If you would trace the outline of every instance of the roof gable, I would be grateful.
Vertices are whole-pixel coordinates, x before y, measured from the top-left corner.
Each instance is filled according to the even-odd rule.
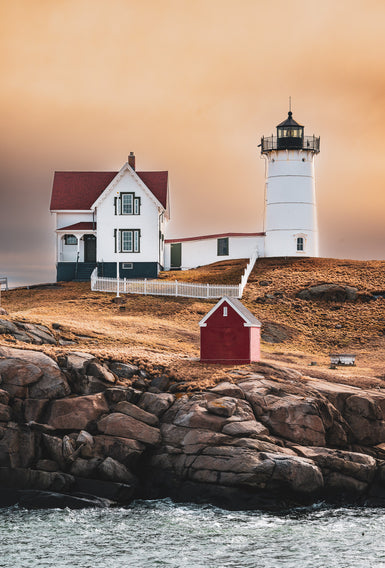
[[[204,317],[199,323],[199,327],[204,327],[207,325],[207,321],[211,316],[224,302],[228,303],[238,314],[244,321],[244,325],[247,327],[261,327],[261,323],[238,299],[226,296],[224,296]]]
[[[127,165],[127,164],[118,172],[55,172],[50,207],[50,211],[63,210],[71,210],[75,211],[87,210],[91,210],[93,205],[112,182],[122,171]],[[167,209],[168,185],[168,171],[156,172],[135,172],[132,170],[158,201],[164,209]]]

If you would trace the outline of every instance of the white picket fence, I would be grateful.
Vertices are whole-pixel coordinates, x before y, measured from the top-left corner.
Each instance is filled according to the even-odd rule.
[[[245,269],[240,285],[224,285],[208,284],[173,281],[165,281],[153,279],[121,279],[101,277],[97,276],[97,268],[94,269],[91,276],[91,290],[95,291],[110,292],[117,294],[129,294],[152,295],[196,298],[213,299],[220,298],[226,295],[230,297],[241,298],[249,276],[258,256],[258,250],[256,250]]]
[[[233,297],[240,297],[240,286],[218,285],[205,284],[147,279],[122,279],[98,277],[96,268],[91,275],[91,290],[95,291],[112,292],[118,294],[130,294],[153,295],[198,298],[219,298],[225,295]]]

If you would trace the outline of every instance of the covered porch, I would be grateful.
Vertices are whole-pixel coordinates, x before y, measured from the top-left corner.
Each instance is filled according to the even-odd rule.
[[[66,226],[56,230],[57,238],[57,256],[56,260],[57,270],[57,281],[82,280],[89,280],[91,274],[96,265],[96,223],[92,222],[82,222]]]

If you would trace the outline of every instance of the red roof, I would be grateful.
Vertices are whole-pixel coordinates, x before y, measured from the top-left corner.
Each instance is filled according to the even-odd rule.
[[[74,224],[57,229],[59,231],[69,231],[88,230],[96,230],[96,222],[79,222]]]
[[[166,210],[167,206],[167,199],[168,177],[168,171],[160,171],[158,172],[135,172],[138,176],[150,190]]]
[[[188,237],[176,239],[166,239],[164,243],[176,243],[188,241],[194,241],[199,240],[219,238],[228,237],[248,237],[261,236],[265,236],[265,232],[258,232],[256,233],[229,233],[215,234],[200,236],[192,237]]]
[[[119,172],[55,172],[52,193],[50,208],[52,211],[59,210],[90,210],[93,204]],[[167,192],[168,172],[135,172],[138,176],[163,206],[166,210],[167,204]]]

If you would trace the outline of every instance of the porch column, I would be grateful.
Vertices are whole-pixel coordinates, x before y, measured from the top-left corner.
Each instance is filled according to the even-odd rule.
[[[77,234],[77,251],[76,260],[80,262],[80,240],[83,238],[84,234]],[[83,260],[84,262],[84,257]]]

